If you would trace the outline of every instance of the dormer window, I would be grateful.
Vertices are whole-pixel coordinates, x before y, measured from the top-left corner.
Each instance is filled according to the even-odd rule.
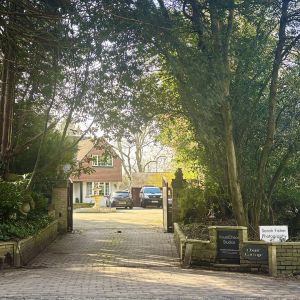
[[[105,155],[92,155],[92,166],[97,167],[113,167],[113,160],[112,156],[108,154],[103,154]]]

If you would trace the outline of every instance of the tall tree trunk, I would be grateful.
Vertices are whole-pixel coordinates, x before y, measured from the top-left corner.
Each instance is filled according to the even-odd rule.
[[[0,104],[2,114],[1,118],[2,120],[1,125],[2,129],[1,138],[1,149],[2,171],[2,177],[5,178],[9,170],[9,162],[11,154],[12,148],[12,137],[13,121],[14,99],[15,77],[15,55],[14,50],[10,44],[8,50],[4,58],[6,66],[4,68],[3,77],[4,81],[2,87],[3,89],[1,93],[1,106]]]
[[[121,159],[123,168],[124,168],[126,174],[131,184],[131,176],[132,170],[130,158],[130,149],[129,147],[128,154],[125,154],[123,150],[122,144],[122,140],[120,137],[117,141],[117,147],[118,153]]]
[[[46,112],[44,127],[43,133],[40,142],[36,159],[32,174],[28,182],[26,189],[30,190],[34,182],[35,178],[37,175],[41,157],[43,145],[46,138],[48,128],[48,124],[50,117],[50,113],[55,101],[56,92],[57,84],[57,76],[55,75],[52,91],[52,97],[51,97],[49,106]],[[57,53],[54,54],[53,63],[53,68],[56,72],[57,69],[58,61]]]
[[[281,10],[281,14],[278,40],[276,48],[271,77],[269,96],[268,122],[267,127],[267,134],[265,142],[262,151],[258,167],[258,171],[257,190],[252,213],[253,220],[253,226],[257,230],[260,223],[262,204],[265,197],[265,188],[266,168],[268,160],[274,141],[275,132],[276,114],[276,99],[277,93],[279,72],[280,66],[282,62],[282,55],[286,39],[286,28],[288,20],[288,7],[290,0],[283,0]]]
[[[0,140],[2,146],[3,123],[5,98],[6,93],[7,81],[8,59],[7,54],[8,53],[4,53],[3,64],[2,72],[1,77],[1,86],[0,105],[0,126],[1,124],[0,131]],[[2,152],[2,148],[1,146],[0,152]]]
[[[225,145],[227,162],[228,172],[228,179],[231,197],[232,206],[234,215],[236,219],[237,224],[240,226],[247,226],[247,219],[245,213],[241,191],[239,179],[238,180],[237,161],[235,147],[233,136],[232,116],[230,104],[229,102],[225,100],[222,105],[222,112],[225,134]]]
[[[294,142],[294,143],[289,146],[285,154],[279,164],[272,178],[269,188],[267,199],[269,204],[271,201],[272,194],[275,188],[276,184],[281,176],[283,172],[285,167],[290,159],[297,151],[298,150],[297,145],[297,141]]]
[[[237,159],[233,134],[233,123],[231,106],[230,101],[230,67],[229,50],[234,18],[234,1],[230,1],[232,7],[228,11],[227,23],[225,24],[220,16],[220,13],[216,4],[215,1],[209,1],[209,5],[211,18],[211,29],[214,46],[214,58],[212,61],[212,66],[215,71],[215,75],[219,82],[220,91],[221,111],[223,119],[224,131],[224,141],[226,152],[228,180],[233,211],[237,224],[241,226],[247,226],[247,222],[240,185],[237,163]]]
[[[137,165],[138,172],[144,172],[143,163],[143,155],[142,151],[143,143],[143,132],[141,133],[137,133],[135,136],[135,148],[136,146],[135,153],[135,157]]]

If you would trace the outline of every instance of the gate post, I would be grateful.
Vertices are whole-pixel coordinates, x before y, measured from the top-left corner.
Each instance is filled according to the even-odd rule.
[[[68,232],[72,232],[73,230],[73,183],[71,179],[69,179],[68,184],[68,192],[67,196],[68,200],[67,207],[68,212],[67,215],[67,230]]]
[[[69,199],[68,194],[68,186],[67,181],[64,181],[56,187],[53,187],[52,192],[52,203],[54,204],[55,216],[55,217],[58,221],[58,232],[61,233],[66,233],[68,230],[68,218],[69,214],[68,207],[68,203]]]
[[[186,186],[186,180],[183,179],[183,174],[181,168],[180,168],[176,170],[175,175],[175,179],[172,180],[173,197],[172,204],[172,221],[173,223],[177,223],[181,221],[180,215],[179,200],[181,196],[181,195],[184,191],[184,189]]]
[[[163,207],[163,222],[164,232],[173,232],[172,212],[168,199],[168,183],[166,178],[164,177],[163,176],[162,183],[162,189]]]

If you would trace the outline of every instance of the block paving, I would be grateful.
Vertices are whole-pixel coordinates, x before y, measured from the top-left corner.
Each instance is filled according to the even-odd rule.
[[[106,214],[94,213],[74,213],[74,233],[61,236],[24,268],[0,271],[0,299],[46,299],[53,300],[76,299],[300,299],[300,281],[296,279],[292,280],[271,278],[267,276],[239,273],[218,272],[198,269],[181,269],[172,234],[163,233],[162,226],[162,209],[136,209],[132,210],[117,210],[117,213]]]

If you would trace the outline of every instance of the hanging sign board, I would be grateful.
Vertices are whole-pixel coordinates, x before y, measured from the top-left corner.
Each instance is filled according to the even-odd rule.
[[[259,226],[260,237],[260,241],[261,240],[268,242],[284,242],[289,239],[288,234],[288,226],[284,226],[286,225],[282,226]]]

